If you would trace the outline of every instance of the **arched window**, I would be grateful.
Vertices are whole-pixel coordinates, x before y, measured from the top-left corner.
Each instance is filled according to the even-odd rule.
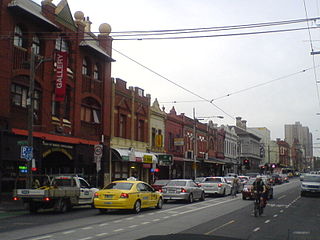
[[[82,74],[85,75],[89,75],[88,67],[88,63],[86,59],[84,57],[82,65]]]
[[[32,41],[32,48],[34,52],[34,54],[39,55],[40,53],[40,40],[38,36],[36,35],[34,35]]]
[[[85,121],[86,122],[100,124],[101,122],[101,107],[99,103],[93,99],[92,98],[88,98],[84,100],[83,99],[81,106],[81,121]]]
[[[23,47],[23,35],[22,30],[19,26],[15,26],[14,33],[14,45],[19,47]]]
[[[101,80],[100,67],[96,64],[95,63],[94,68],[93,76],[94,80],[102,81]]]
[[[59,51],[68,52],[69,52],[69,50],[68,43],[62,38],[60,37],[56,39],[55,49]]]

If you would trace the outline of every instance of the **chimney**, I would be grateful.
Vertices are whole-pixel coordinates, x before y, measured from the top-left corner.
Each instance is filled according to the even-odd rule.
[[[56,11],[56,7],[52,2],[52,0],[45,0],[41,2],[41,12],[43,16],[53,22],[57,21],[56,20],[56,16],[55,11]]]
[[[242,117],[236,117],[236,126],[241,128],[242,127],[241,118]]]
[[[246,125],[247,121],[246,120],[242,120],[241,122],[242,126],[243,129],[246,130]]]
[[[91,25],[92,23],[89,19],[89,17],[86,17],[85,21],[84,19],[85,27],[85,32],[90,33],[91,31]]]

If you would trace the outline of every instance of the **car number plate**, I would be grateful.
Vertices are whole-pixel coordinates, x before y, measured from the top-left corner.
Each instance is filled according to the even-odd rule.
[[[171,193],[175,193],[177,191],[173,190],[171,190],[167,192]]]
[[[104,204],[112,204],[112,202],[104,202]]]
[[[105,199],[106,198],[110,199],[113,198],[113,195],[105,195]]]

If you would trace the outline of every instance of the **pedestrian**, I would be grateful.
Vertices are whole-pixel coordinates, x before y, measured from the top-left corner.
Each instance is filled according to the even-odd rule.
[[[232,194],[235,198],[236,196],[236,195],[238,191],[239,181],[239,177],[238,179],[237,175],[235,175],[232,182]]]

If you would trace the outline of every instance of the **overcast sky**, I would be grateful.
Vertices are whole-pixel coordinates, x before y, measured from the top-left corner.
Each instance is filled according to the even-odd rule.
[[[247,121],[247,127],[267,127],[271,132],[271,139],[284,138],[284,124],[293,124],[298,121],[312,132],[315,145],[320,137],[320,117],[315,114],[320,112],[317,78],[320,82],[320,72],[318,68],[320,61],[320,55],[311,56],[310,35],[314,51],[320,51],[320,36],[319,29],[304,30],[276,33],[165,40],[117,40],[115,33],[110,33],[114,37],[113,48],[159,74],[159,76],[113,50],[113,57],[116,61],[112,66],[112,76],[125,80],[128,86],[140,87],[152,96],[152,100],[157,99],[167,112],[174,106],[178,114],[183,113],[192,118],[195,107],[197,117],[223,115],[224,119],[212,119],[215,123],[235,125],[235,117],[240,116]],[[310,18],[318,17],[320,9],[318,0],[305,0],[306,12],[303,0],[167,0],[68,0],[72,14],[76,11],[81,11],[93,22],[91,31],[98,31],[100,23],[110,23],[113,32],[144,30],[161,30],[218,27],[301,19]],[[227,31],[205,32],[197,34],[197,36],[277,30],[309,27],[306,22],[292,24],[269,27]],[[308,23],[310,27],[316,27],[320,21]],[[172,36],[195,36],[195,34],[181,35]],[[210,100],[214,99],[213,104],[202,99]],[[177,86],[183,86],[187,91]],[[54,0],[55,5],[60,1]]]

